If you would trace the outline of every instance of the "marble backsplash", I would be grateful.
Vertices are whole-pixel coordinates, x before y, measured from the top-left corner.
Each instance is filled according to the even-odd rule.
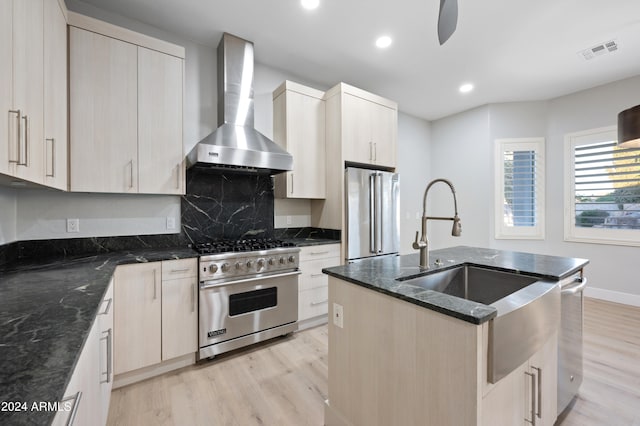
[[[203,242],[216,239],[274,238],[274,203],[273,180],[269,175],[263,174],[203,169],[195,167],[187,170],[186,195],[182,197],[182,232],[187,240],[192,243]]]

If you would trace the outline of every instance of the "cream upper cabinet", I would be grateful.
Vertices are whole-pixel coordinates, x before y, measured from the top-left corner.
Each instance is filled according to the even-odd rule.
[[[67,153],[68,139],[67,126],[68,122],[67,71],[67,27],[66,20],[58,0],[44,0],[44,125],[44,184],[48,186],[63,190],[68,188],[68,174]]]
[[[185,190],[184,185],[183,146],[182,142],[183,128],[183,60],[179,58],[138,46],[138,105],[139,193],[183,194]]]
[[[364,92],[365,93],[353,91],[357,93],[344,92],[342,100],[342,144],[344,161],[383,166],[391,168],[396,166],[397,110],[395,104]]]
[[[11,59],[13,54],[13,0],[0,0],[0,59],[0,101],[0,110],[2,114],[0,121],[0,173],[8,175],[13,174],[14,164],[10,162],[11,158],[10,153],[11,150],[16,151],[17,145],[17,136],[15,122],[19,117],[17,113],[12,113],[13,109],[13,63]]]
[[[97,192],[135,193],[138,189],[137,110],[137,49],[135,45],[78,28],[70,27],[70,69],[69,73],[70,91],[70,191]]]
[[[70,190],[86,192],[184,194],[183,131],[183,78],[184,48],[167,43],[100,21],[69,12],[70,36],[70,118]]]
[[[44,0],[2,0],[1,5],[0,53],[2,57],[0,68],[1,101],[3,109],[3,122],[0,128],[0,172],[24,180],[41,184],[44,178],[43,101],[43,77],[44,47],[43,38],[44,16]]]
[[[161,264],[157,262],[117,266],[115,274],[114,283],[114,371],[116,375],[155,364],[161,361],[161,286]]]
[[[325,164],[326,160],[325,143],[325,103],[323,99],[323,92],[293,82],[287,81],[273,92],[273,140],[293,156],[293,171],[274,176],[275,190],[275,196],[281,198],[324,199],[326,194]]]

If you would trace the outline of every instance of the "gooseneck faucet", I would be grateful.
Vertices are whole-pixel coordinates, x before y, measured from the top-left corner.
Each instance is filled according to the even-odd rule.
[[[457,237],[461,235],[461,226],[460,219],[458,215],[456,194],[453,184],[447,179],[440,178],[431,181],[427,186],[424,193],[423,202],[422,225],[422,234],[419,241],[418,238],[418,232],[416,232],[416,238],[412,245],[415,250],[420,250],[420,267],[428,269],[429,267],[427,229],[427,220],[449,220],[453,221],[452,236]],[[450,188],[453,195],[454,205],[454,217],[431,217],[427,216],[427,196],[430,189],[436,182],[442,182],[447,184]]]

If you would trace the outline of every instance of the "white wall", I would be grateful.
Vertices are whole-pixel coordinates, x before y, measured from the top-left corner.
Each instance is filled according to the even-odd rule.
[[[398,113],[398,122],[397,171],[400,175],[400,254],[406,254],[415,252],[411,245],[415,238],[415,232],[421,230],[422,200],[422,195],[431,175],[432,154],[430,150],[430,125],[427,121],[402,113]]]
[[[452,246],[459,242],[464,244],[563,256],[587,258],[591,262],[587,269],[590,289],[587,294],[622,302],[640,304],[640,289],[637,276],[638,247],[564,242],[564,136],[568,133],[616,124],[617,113],[638,103],[640,96],[640,76],[632,78],[543,102],[495,104],[458,114],[432,123],[432,177],[446,176],[452,179],[458,190],[460,216],[463,223],[463,236],[458,241],[446,235],[449,230],[437,223],[431,227],[432,247]],[[493,230],[494,169],[493,158],[493,143],[496,138],[530,137],[543,136],[546,140],[546,240],[495,240]],[[451,207],[445,196],[432,198],[428,198],[444,205],[444,214]],[[436,213],[429,207],[429,214]]]
[[[0,187],[0,245],[10,243],[17,240],[16,230],[17,222],[17,204],[16,191],[8,188]]]

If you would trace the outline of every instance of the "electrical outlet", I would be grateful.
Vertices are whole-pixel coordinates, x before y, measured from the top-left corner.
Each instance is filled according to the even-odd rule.
[[[79,219],[75,218],[74,219],[68,218],[67,219],[66,225],[67,229],[67,233],[78,233],[79,231]]]
[[[340,328],[343,328],[343,306],[339,304],[335,303],[333,303],[333,321],[334,325]]]
[[[288,215],[286,217],[286,223],[287,225],[291,225],[292,223],[292,216]]]
[[[175,218],[171,216],[167,216],[169,217],[166,217],[166,229],[169,230],[175,230],[176,226]]]

